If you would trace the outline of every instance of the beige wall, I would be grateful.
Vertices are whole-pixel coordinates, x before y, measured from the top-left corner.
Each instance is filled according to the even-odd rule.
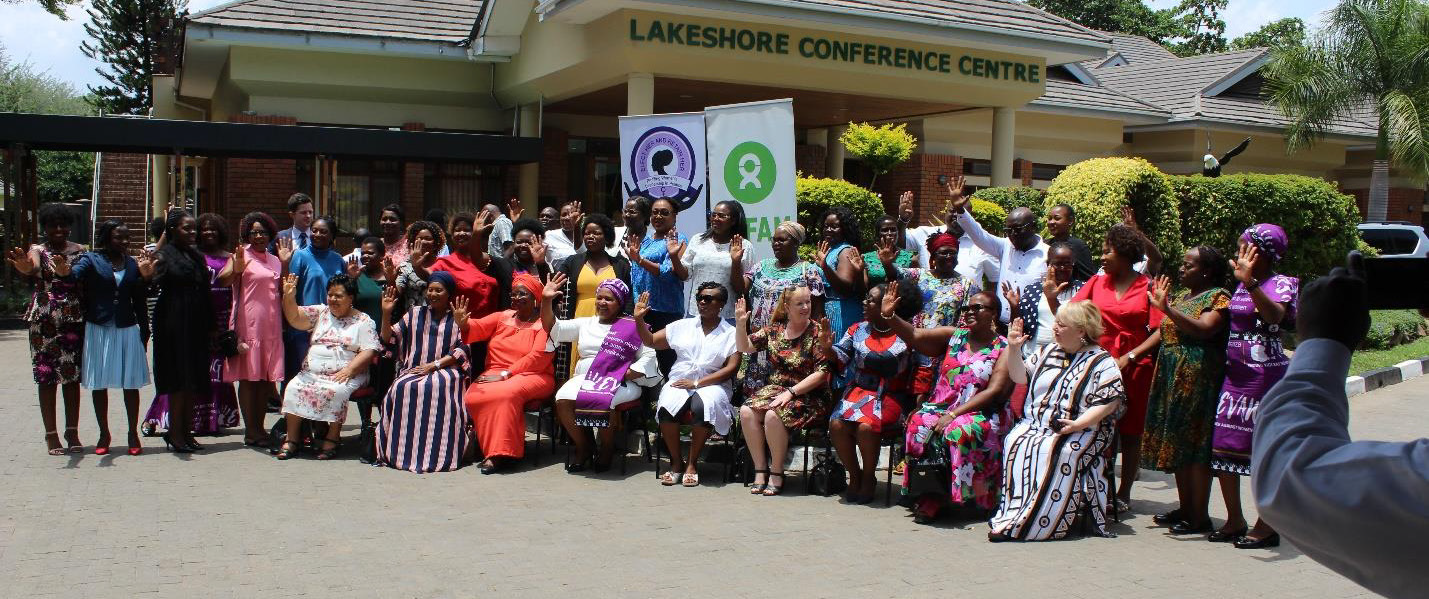
[[[1014,158],[1049,164],[1069,164],[1092,157],[1115,154],[1122,142],[1122,122],[1116,119],[1047,114],[1023,110],[1017,113]],[[932,154],[953,155],[986,160],[991,154],[992,110],[979,109],[923,119],[924,136],[920,145],[921,151]]]
[[[1244,172],[1297,174],[1334,180],[1336,176],[1334,171],[1345,163],[1347,145],[1326,140],[1310,148],[1287,156],[1282,136],[1269,134],[1187,129],[1171,131],[1139,131],[1134,133],[1132,142],[1121,149],[1123,153],[1148,159],[1169,174],[1194,174],[1202,171],[1208,136],[1212,142],[1212,152],[1218,157],[1231,149],[1246,137],[1252,138],[1251,145],[1221,170],[1227,174]]]

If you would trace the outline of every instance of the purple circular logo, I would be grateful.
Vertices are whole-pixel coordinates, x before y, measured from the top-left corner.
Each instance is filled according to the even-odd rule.
[[[688,140],[679,130],[661,125],[646,131],[635,143],[628,161],[634,186],[626,186],[627,197],[637,195],[652,198],[668,198],[676,201],[682,210],[693,205],[699,197],[703,186],[702,176],[697,181],[697,173],[701,172],[697,164],[698,158]]]

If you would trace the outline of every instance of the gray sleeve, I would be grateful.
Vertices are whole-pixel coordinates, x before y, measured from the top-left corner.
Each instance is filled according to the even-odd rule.
[[[1326,339],[1312,339],[1298,346],[1286,376],[1267,394],[1257,411],[1257,427],[1253,441],[1252,483],[1260,515],[1310,557],[1371,590],[1392,597],[1422,596],[1429,583],[1429,568],[1423,568],[1423,549],[1429,533],[1429,439],[1400,443],[1369,441],[1351,442],[1348,432],[1348,402],[1343,388],[1351,352],[1341,343]]]

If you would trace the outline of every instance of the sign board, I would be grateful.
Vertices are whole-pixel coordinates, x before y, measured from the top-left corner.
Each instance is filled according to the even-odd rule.
[[[676,222],[677,231],[690,237],[705,230],[708,209],[706,179],[705,115],[701,113],[676,113],[670,114],[619,117],[619,127],[623,198],[642,196],[650,199],[667,198],[676,202],[680,209]]]
[[[772,256],[770,240],[778,223],[796,218],[796,176],[793,108],[791,99],[707,107],[705,117],[709,164],[709,195],[711,206],[727,199],[742,203],[748,222],[746,239],[752,242],[758,259]]]

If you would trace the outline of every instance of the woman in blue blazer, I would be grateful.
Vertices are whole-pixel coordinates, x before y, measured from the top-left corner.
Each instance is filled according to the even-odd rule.
[[[139,405],[139,389],[149,383],[146,350],[148,327],[146,296],[147,284],[140,275],[136,260],[128,255],[129,230],[121,221],[109,220],[98,225],[94,242],[95,251],[86,252],[72,264],[55,269],[58,274],[79,282],[82,287],[86,331],[81,378],[82,386],[91,389],[100,435],[95,451],[99,456],[108,454],[111,437],[108,426],[108,389],[122,389],[128,418],[128,454],[137,456],[142,450],[137,429]]]

